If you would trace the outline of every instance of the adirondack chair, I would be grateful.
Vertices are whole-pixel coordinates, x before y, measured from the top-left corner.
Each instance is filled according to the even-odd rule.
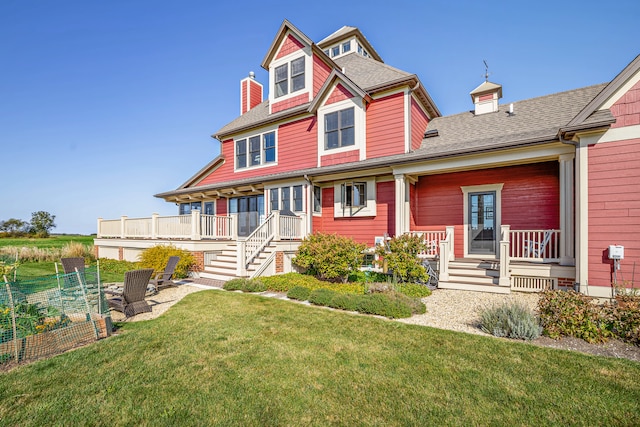
[[[71,257],[67,258],[61,258],[61,261],[63,268],[65,274],[74,273],[77,268],[80,273],[84,273],[85,263],[84,258],[80,257]]]
[[[115,295],[107,300],[109,307],[121,312],[128,318],[140,313],[153,311],[151,307],[145,300],[145,297],[150,279],[154,271],[153,269],[142,269],[125,272],[124,284],[121,292],[113,290],[107,289],[104,292],[109,295]]]
[[[529,240],[525,242],[524,256],[534,258],[542,258],[545,253],[545,250],[551,239],[552,233],[551,231],[545,231],[542,241],[533,240]]]
[[[172,279],[174,273],[177,265],[181,257],[175,256],[171,256],[168,260],[167,264],[163,272],[157,273],[154,278],[150,280],[150,284],[154,285],[156,292],[163,288],[172,286],[176,286]]]

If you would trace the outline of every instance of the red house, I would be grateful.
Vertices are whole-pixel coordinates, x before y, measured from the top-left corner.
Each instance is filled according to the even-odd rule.
[[[302,238],[312,232],[339,233],[373,246],[377,240],[405,233],[421,233],[430,244],[429,256],[440,269],[440,287],[496,292],[534,291],[552,287],[574,287],[587,294],[602,297],[612,296],[612,284],[634,283],[635,265],[640,256],[640,56],[608,83],[501,105],[502,86],[486,81],[470,92],[473,110],[443,118],[418,76],[387,65],[358,29],[345,26],[316,44],[285,19],[261,63],[269,73],[268,91],[251,74],[240,82],[240,116],[214,134],[221,144],[221,153],[176,190],[155,195],[180,206],[179,216],[98,220],[98,256],[129,259],[149,245],[170,242],[192,251],[201,262],[201,276],[224,279],[236,276],[258,276],[290,271],[292,258]]]

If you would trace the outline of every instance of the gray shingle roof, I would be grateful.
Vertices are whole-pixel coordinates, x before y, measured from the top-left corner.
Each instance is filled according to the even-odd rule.
[[[559,129],[571,121],[607,84],[593,86],[521,101],[514,103],[514,115],[508,115],[509,105],[499,105],[499,112],[476,115],[471,111],[450,116],[434,118],[427,126],[427,131],[438,130],[438,137],[424,138],[420,148],[415,151],[434,152],[444,152],[452,150],[473,150],[479,148],[513,143],[519,141],[552,139],[557,136]],[[592,120],[594,123],[600,119],[605,119],[607,112]]]

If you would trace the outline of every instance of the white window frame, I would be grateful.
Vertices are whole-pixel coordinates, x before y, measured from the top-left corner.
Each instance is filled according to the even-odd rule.
[[[278,164],[278,131],[277,126],[266,128],[259,132],[246,133],[238,136],[233,140],[234,155],[234,172],[238,172],[255,169],[274,166]],[[250,139],[256,137],[260,137],[260,163],[255,165],[251,165],[250,146]],[[265,162],[265,135],[269,134],[274,133],[274,145],[275,157],[274,161],[269,162]],[[242,167],[238,167],[237,147],[237,143],[242,140],[245,140],[246,148],[246,166]]]
[[[375,178],[355,178],[348,180],[340,181],[334,183],[334,217],[338,218],[355,217],[375,217],[377,214],[376,189],[377,186]],[[366,194],[364,206],[348,206],[343,199],[346,192],[344,191],[345,185],[356,184],[360,183],[366,184]]]
[[[320,107],[317,114],[318,120],[318,166],[321,166],[321,157],[328,155],[356,150],[359,151],[359,160],[364,160],[366,156],[366,114],[363,107],[361,97],[356,97]],[[354,107],[354,145],[347,146],[328,149],[325,148],[325,115],[349,108]]]
[[[289,188],[289,195],[288,200],[289,206],[289,210],[297,214],[307,213],[307,205],[308,197],[306,188],[307,182],[305,181],[290,181],[288,182],[282,182],[277,184],[265,185],[265,199],[267,202],[268,213],[272,212],[271,198],[274,191],[277,195],[278,207],[277,211],[283,210],[283,195],[282,188]],[[302,195],[302,210],[299,211],[295,210],[294,189],[297,186],[301,186]],[[267,201],[267,191],[269,193]]]
[[[305,93],[309,94],[313,86],[313,63],[311,49],[308,45],[301,49],[277,59],[273,61],[269,66],[269,79],[270,83],[269,98],[269,106],[271,114],[271,105]],[[305,58],[304,62],[305,72],[304,79],[305,83],[304,88],[292,92],[291,62],[302,57]],[[287,63],[288,77],[288,94],[275,97],[275,69]],[[287,40],[286,37],[282,39]]]
[[[312,204],[311,209],[313,214],[317,216],[321,216],[322,212],[322,193],[323,189],[321,186],[313,184],[311,192],[312,202]],[[319,192],[319,196],[320,196],[318,200],[319,204],[319,210],[315,210],[315,189],[318,188]]]
[[[486,258],[489,256],[485,254],[469,254],[468,249],[468,227],[470,219],[469,216],[469,194],[474,193],[495,192],[496,196],[494,218],[496,233],[500,233],[501,227],[501,207],[501,194],[504,184],[505,183],[500,183],[496,184],[492,184],[471,186],[462,186],[460,187],[463,194],[463,205],[464,251],[464,258]],[[496,259],[499,258],[499,251],[496,249]]]

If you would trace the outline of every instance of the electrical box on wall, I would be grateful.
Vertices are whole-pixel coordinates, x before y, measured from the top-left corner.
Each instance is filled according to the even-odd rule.
[[[624,259],[624,246],[618,245],[610,245],[609,248],[609,254],[608,252],[609,259],[617,260],[621,260]]]

